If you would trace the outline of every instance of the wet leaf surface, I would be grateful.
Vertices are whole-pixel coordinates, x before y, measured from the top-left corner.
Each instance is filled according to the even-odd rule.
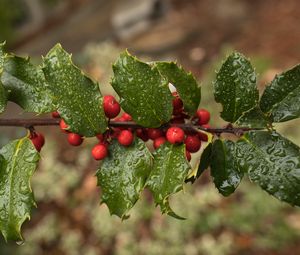
[[[271,119],[264,114],[259,107],[260,106],[258,106],[244,113],[243,114],[235,123],[236,125],[241,127],[256,128],[265,128],[269,125],[268,124],[272,122]]]
[[[3,68],[5,56],[4,47],[4,43],[0,44],[0,113],[2,113],[5,109],[7,102],[7,97],[6,92],[4,88],[2,83],[1,82],[1,77],[3,72]]]
[[[144,142],[136,138],[133,144],[129,148],[120,145],[115,139],[109,147],[109,156],[103,160],[103,162],[97,173],[98,183],[102,190],[102,203],[107,204],[111,214],[115,214],[122,218],[126,218],[128,212],[134,205],[139,198],[151,169],[152,157],[151,153],[148,150]]]
[[[5,239],[18,241],[22,240],[21,232],[21,227],[24,221],[30,218],[30,212],[35,203],[32,191],[30,185],[30,180],[38,164],[39,156],[32,143],[28,138],[21,138],[23,139],[15,140],[4,146],[0,151],[0,229]]]

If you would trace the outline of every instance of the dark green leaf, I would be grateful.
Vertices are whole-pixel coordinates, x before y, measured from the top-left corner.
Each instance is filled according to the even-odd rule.
[[[221,117],[225,120],[229,122],[234,122],[245,112],[253,108],[257,103],[259,98],[259,94],[256,85],[256,75],[254,70],[250,63],[242,54],[235,52],[229,56],[217,74],[216,80],[214,83],[214,95],[217,102],[222,104],[223,108],[223,112],[221,113]]]
[[[300,148],[287,139],[275,132],[261,131],[252,131],[245,134],[236,144],[237,148],[236,153],[238,165],[245,172],[247,171],[251,180],[261,186],[266,191],[280,200],[287,202],[293,205],[300,205]]]
[[[112,81],[112,86],[118,94],[120,98],[120,102],[123,109],[130,114],[135,122],[145,127],[158,127],[170,120],[172,113],[172,96],[168,86],[168,80],[162,77],[159,72],[158,69],[140,61],[127,52],[123,52],[120,56],[114,65],[113,64],[114,77]]]
[[[6,240],[13,240],[17,241],[22,240],[21,232],[21,226],[26,219],[30,219],[30,212],[35,203],[30,184],[30,179],[36,169],[39,158],[39,154],[35,149],[31,141],[27,138],[17,140],[13,141],[3,147],[0,151],[0,220],[0,229]]]
[[[70,127],[70,131],[86,136],[94,136],[99,133],[102,133],[106,130],[107,124],[103,109],[102,103],[103,99],[100,92],[98,84],[94,82],[86,76],[72,63],[71,56],[67,52],[62,49],[61,45],[57,44],[47,55],[44,59],[44,65],[43,70],[47,81],[50,87],[51,93],[55,99],[55,102],[57,109],[61,116]]]
[[[213,178],[215,185],[221,194],[225,196],[228,196],[233,193],[239,184],[244,174],[244,173],[240,171],[236,163],[235,156],[235,149],[236,151],[235,143],[231,141],[223,141],[219,139],[214,142],[212,147],[211,164],[211,174]]]
[[[263,112],[270,114],[274,121],[275,122],[282,122],[286,121],[300,117],[300,65],[298,65],[293,68],[281,74],[276,76],[269,86],[265,89],[260,102],[260,106]]]
[[[201,155],[200,162],[197,173],[196,178],[199,178],[202,174],[210,165],[211,161],[212,147],[212,143],[209,143],[202,153]]]
[[[241,127],[258,128],[266,128],[271,121],[261,110],[258,106],[244,113],[235,123],[237,125]]]
[[[0,73],[1,75],[4,63],[5,56],[4,47],[5,43],[0,43]]]
[[[50,112],[55,109],[53,103],[53,98],[50,93],[49,86],[46,81],[44,74],[41,68],[33,65],[28,58],[23,58],[12,55],[10,55],[5,58],[3,74],[1,78],[1,81],[6,90],[8,94],[8,99],[14,102],[24,109],[25,111],[30,112],[41,113]]]
[[[115,139],[109,147],[109,156],[103,160],[103,164],[97,173],[98,183],[102,190],[102,203],[106,203],[109,209],[111,214],[115,214],[124,219],[127,217],[127,213],[134,205],[139,198],[151,169],[152,156],[143,142],[139,139],[135,139],[135,142],[128,148],[120,145]]]
[[[201,97],[201,90],[196,80],[190,72],[188,73],[181,67],[179,67],[176,63],[172,62],[156,62],[155,64],[162,75],[166,77],[170,83],[171,83],[175,86],[178,93],[180,97],[183,102],[185,111],[189,113],[190,117],[194,115],[199,105]]]
[[[154,154],[154,165],[146,184],[152,192],[156,204],[160,205],[162,213],[166,213],[172,216],[177,218],[182,219],[173,212],[169,205],[169,196],[173,194],[182,190],[184,181],[187,176],[190,166],[186,159],[185,154],[185,145],[173,145],[166,143],[161,145],[158,150]]]
[[[4,43],[3,43],[1,44],[0,45],[0,113],[2,113],[5,109],[7,102],[7,97],[6,92],[4,88],[2,83],[1,82],[1,78],[3,71],[4,60],[6,55],[4,51]]]

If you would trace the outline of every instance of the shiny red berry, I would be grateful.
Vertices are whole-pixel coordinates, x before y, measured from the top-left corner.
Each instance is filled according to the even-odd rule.
[[[197,152],[200,148],[201,146],[201,142],[197,135],[193,136],[188,135],[185,140],[186,150],[192,153],[193,153]]]
[[[121,118],[125,121],[132,121],[132,118],[130,114],[129,116],[129,114],[125,112],[125,113],[122,114]]]
[[[78,135],[80,134],[73,133],[69,133],[68,136],[68,140],[69,144],[74,146],[78,146],[82,144],[83,140],[82,136]]]
[[[130,146],[132,144],[134,137],[131,131],[127,130],[122,130],[119,134],[117,140],[118,138],[118,141],[121,145],[126,146]]]
[[[210,118],[210,113],[205,109],[198,109],[196,114],[199,120],[198,122],[200,125],[207,124],[209,122]]]
[[[156,138],[153,142],[153,146],[156,150],[158,148],[167,141],[165,137],[161,136],[163,137],[160,137]]]
[[[170,127],[167,131],[166,136],[167,140],[171,143],[173,144],[178,143],[179,143],[183,142],[184,138],[184,132],[181,128],[177,127]]]
[[[202,132],[198,132],[198,136],[201,141],[207,142],[208,140],[208,135],[206,133]]]
[[[137,129],[136,130],[136,136],[143,140],[145,142],[149,140],[149,138],[146,130],[141,128]]]
[[[148,128],[147,131],[148,137],[153,140],[159,137],[163,136],[163,132],[159,129],[153,128]]]
[[[183,108],[183,104],[182,100],[178,97],[174,97],[176,98],[173,98],[172,105],[173,103],[173,109],[176,110],[181,110]]]
[[[34,133],[29,136],[31,137],[29,137],[37,151],[40,152],[40,151],[43,146],[45,142],[44,136],[40,133]]]
[[[95,145],[92,149],[92,155],[95,160],[101,160],[105,158],[108,154],[107,146],[103,144],[99,144]]]
[[[190,152],[186,150],[185,152],[186,158],[189,162],[191,159],[191,153]]]
[[[60,121],[60,125],[59,123],[60,127],[60,128],[63,132],[67,133],[70,131],[67,130],[69,127],[62,118]]]
[[[104,95],[103,106],[105,114],[108,118],[113,118],[117,116],[120,112],[120,106],[119,104],[113,96],[109,95],[105,96]]]
[[[55,118],[60,118],[60,114],[56,111],[55,111],[51,113],[52,117]]]

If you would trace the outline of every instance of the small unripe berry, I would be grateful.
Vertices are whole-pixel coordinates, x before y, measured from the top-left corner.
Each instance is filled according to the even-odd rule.
[[[127,130],[122,130],[118,136],[118,141],[121,145],[126,146],[130,146],[132,144],[134,137],[131,131]]]
[[[198,136],[201,141],[207,142],[208,140],[208,135],[202,132],[198,132]]]
[[[40,133],[34,133],[29,136],[31,137],[29,137],[37,151],[40,152],[40,151],[43,146],[45,142],[44,136]]]
[[[156,138],[153,142],[153,146],[156,150],[158,148],[167,141],[165,137],[161,136],[163,137],[160,137]]]
[[[201,142],[197,135],[193,136],[189,136],[191,135],[187,136],[185,140],[186,150],[192,153],[193,153],[197,152],[200,148],[201,146]]]
[[[105,158],[108,154],[107,146],[103,144],[98,144],[94,146],[92,150],[92,155],[95,160],[101,160]]]
[[[60,114],[56,111],[55,111],[51,113],[53,118],[60,118]]]
[[[82,144],[83,140],[82,136],[78,135],[80,134],[73,133],[69,133],[68,136],[68,140],[69,144],[74,146],[78,146]]]
[[[145,142],[149,140],[149,138],[146,130],[141,128],[137,129],[136,130],[136,136],[143,140]]]
[[[64,133],[68,133],[69,131],[65,129],[68,129],[69,126],[67,125],[63,119],[61,119],[59,124],[60,126],[60,128]]]
[[[153,140],[159,137],[163,136],[163,132],[159,129],[155,128],[148,128],[147,131],[148,137]]]
[[[167,140],[171,143],[173,144],[178,143],[179,143],[183,142],[184,138],[184,132],[181,128],[177,127],[170,127],[167,131],[166,136]]]
[[[185,152],[186,158],[189,162],[191,159],[191,153],[190,152],[186,150]]]
[[[104,95],[103,106],[105,114],[108,118],[113,118],[117,116],[120,112],[120,106],[119,104],[113,96],[109,95],[105,96]]]
[[[199,119],[198,123],[201,125],[206,124],[209,122],[210,118],[210,113],[205,109],[198,109],[196,114]]]

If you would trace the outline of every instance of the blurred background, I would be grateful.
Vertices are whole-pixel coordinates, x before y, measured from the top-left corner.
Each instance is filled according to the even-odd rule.
[[[122,0],[0,0],[0,41],[6,40],[8,50],[21,55],[30,55],[36,64],[58,41],[68,51],[73,53],[73,59],[83,70],[100,83],[103,94],[113,93],[110,85],[111,65],[123,49],[128,48],[130,52],[145,60],[176,60],[199,79],[202,87],[202,100],[200,106],[212,111],[211,126],[224,125],[218,116],[221,109],[213,100],[211,83],[215,77],[215,71],[227,54],[234,50],[238,50],[250,58],[258,74],[260,91],[279,73],[300,62],[300,2],[296,0],[277,1],[273,0]],[[183,222],[160,214],[159,208],[154,207],[151,196],[146,191],[131,213],[130,219],[122,222],[116,216],[110,216],[107,207],[99,204],[101,191],[96,186],[95,173],[99,164],[90,158],[90,150],[97,140],[90,137],[79,149],[69,146],[63,133],[57,128],[36,128],[46,135],[46,144],[41,154],[42,160],[31,182],[39,208],[33,210],[31,221],[24,223],[23,234],[26,242],[20,246],[13,243],[5,244],[1,236],[0,254],[31,255],[49,254],[54,255],[125,255],[129,254],[154,255],[238,255],[281,255],[300,254],[300,211],[273,198],[245,179],[235,194],[227,198],[222,197],[213,186],[208,171],[192,186],[186,184],[185,191],[172,197],[171,204],[178,214],[187,217]],[[275,127],[295,143],[300,145],[300,122],[296,120]],[[0,137],[1,145],[26,133],[23,129],[1,128]],[[16,105],[9,104],[8,110],[2,117],[27,117]]]

